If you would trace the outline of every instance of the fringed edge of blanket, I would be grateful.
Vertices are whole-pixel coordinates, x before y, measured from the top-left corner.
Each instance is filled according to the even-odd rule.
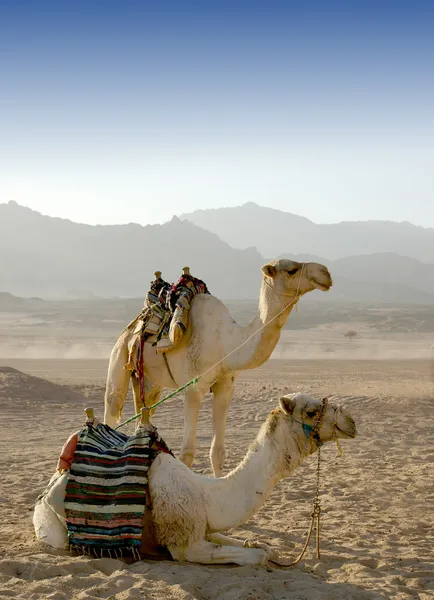
[[[84,545],[80,546],[75,544],[69,544],[68,548],[71,556],[88,556],[94,558],[106,558],[124,560],[132,559],[135,561],[139,561],[143,560],[138,548],[134,545],[122,548],[105,548],[94,546],[88,546]]]
[[[82,546],[74,544],[69,544],[68,549],[70,556],[76,557],[79,556],[87,556],[91,558],[107,558],[120,560],[129,563],[138,562],[144,560],[162,561],[165,560],[174,560],[167,548],[161,547],[160,553],[156,552],[145,552],[139,547],[133,545],[131,546],[120,548],[105,548],[93,546]]]

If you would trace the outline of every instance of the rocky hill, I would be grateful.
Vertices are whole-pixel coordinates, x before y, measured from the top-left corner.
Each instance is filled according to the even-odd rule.
[[[0,290],[23,296],[61,297],[124,296],[144,296],[155,270],[161,270],[166,280],[173,281],[179,277],[183,266],[190,265],[193,274],[207,281],[211,292],[226,298],[249,297],[258,293],[260,278],[260,268],[264,258],[254,249],[242,250],[234,249],[213,234],[189,222],[183,222],[176,217],[166,224],[142,226],[135,224],[112,226],[91,226],[42,215],[35,211],[11,202],[0,206]]]
[[[26,297],[35,296],[54,299],[143,298],[155,270],[161,270],[166,280],[173,281],[179,277],[182,267],[188,264],[195,275],[205,280],[213,294],[223,299],[257,299],[261,276],[260,267],[270,258],[281,256],[301,261],[315,261],[327,264],[336,283],[328,294],[313,292],[304,302],[340,302],[351,301],[408,304],[434,304],[434,264],[428,264],[399,252],[380,252],[351,255],[357,245],[350,242],[352,226],[361,229],[363,224],[341,224],[348,239],[345,246],[341,235],[342,250],[347,256],[332,259],[334,252],[320,246],[315,227],[320,227],[301,217],[294,217],[294,230],[287,235],[276,235],[274,243],[284,247],[283,252],[261,254],[256,248],[235,249],[215,234],[191,222],[176,217],[162,225],[147,225],[91,226],[46,216],[13,203],[0,205],[0,310],[26,311]],[[292,215],[278,220],[279,212],[247,205],[236,209],[220,209],[202,212],[215,216],[214,228],[218,228],[221,217],[226,214],[226,237],[231,237],[231,229],[241,214],[250,214],[251,218],[239,223],[237,243],[242,247],[244,241],[261,243],[267,237],[273,218],[276,227],[285,227],[285,219],[291,221]],[[369,234],[370,229],[381,225],[366,223],[365,249],[374,246],[375,236]],[[430,239],[431,230],[420,229],[419,248]],[[396,232],[403,224],[389,223],[387,227]],[[36,298],[31,303],[33,310],[39,301],[44,312],[43,300]],[[233,211],[237,219],[230,219],[226,210]],[[408,249],[407,237],[400,245]],[[22,297],[14,300],[11,294]],[[330,245],[334,238],[331,234]]]

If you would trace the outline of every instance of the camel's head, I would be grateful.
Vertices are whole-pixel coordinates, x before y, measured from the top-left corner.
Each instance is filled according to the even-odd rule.
[[[325,399],[321,401],[303,393],[287,394],[279,399],[279,407],[271,412],[258,437],[254,447],[260,445],[266,438],[270,441],[282,458],[281,473],[286,478],[299,463],[301,458],[315,452],[322,444],[333,440],[354,438],[357,434],[356,426],[354,420],[346,410],[329,402]]]
[[[272,260],[261,268],[267,285],[275,290],[276,293],[285,296],[291,297],[301,296],[306,293],[315,289],[323,291],[328,291],[332,285],[332,278],[326,266],[318,263],[302,263],[286,259]]]
[[[289,426],[292,430],[301,434],[314,452],[320,444],[339,438],[343,439],[354,438],[357,434],[355,422],[349,413],[343,408],[331,403],[326,399],[318,400],[306,394],[296,393],[283,396],[279,401],[279,409],[284,415]]]

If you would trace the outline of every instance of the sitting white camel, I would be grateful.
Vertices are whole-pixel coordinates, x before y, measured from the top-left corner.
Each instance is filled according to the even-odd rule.
[[[174,560],[211,564],[234,563],[241,565],[259,565],[278,558],[276,550],[260,542],[245,542],[217,533],[234,528],[247,521],[265,502],[278,482],[287,477],[310,455],[316,451],[320,444],[338,438],[354,438],[357,432],[354,421],[344,409],[317,400],[305,394],[291,394],[280,398],[279,407],[271,412],[244,459],[233,471],[223,478],[209,478],[195,473],[179,460],[168,454],[159,453],[149,470],[149,489],[153,507],[152,516],[158,543],[167,547]],[[46,495],[36,504],[33,520],[37,538],[49,545],[58,548],[66,548],[67,538],[64,504],[65,490],[68,472],[52,477],[57,480]]]
[[[174,389],[201,375],[198,383],[186,389],[184,405],[184,433],[180,458],[186,465],[191,466],[195,458],[196,432],[201,399],[211,390],[213,394],[212,421],[213,436],[210,455],[215,477],[221,476],[225,455],[225,432],[228,409],[233,395],[234,381],[237,371],[256,368],[267,361],[278,343],[282,329],[299,298],[314,289],[326,291],[332,286],[332,280],[326,266],[315,263],[301,263],[279,258],[262,267],[262,282],[259,301],[259,315],[246,327],[238,326],[222,301],[211,295],[198,295],[193,298],[188,328],[180,344],[163,357],[150,343],[145,343],[143,350],[143,364],[145,376],[145,405],[150,406],[158,400],[163,388]],[[135,403],[136,414],[142,409],[137,376],[124,368],[128,361],[129,343],[133,336],[134,327],[129,327],[122,332],[111,353],[106,386],[104,422],[113,428],[120,419],[131,376]]]

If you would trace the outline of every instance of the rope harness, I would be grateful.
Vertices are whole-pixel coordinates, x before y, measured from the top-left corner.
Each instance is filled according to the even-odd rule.
[[[315,524],[316,524],[316,557],[320,560],[320,519],[321,511],[320,494],[319,490],[320,486],[321,448],[323,444],[319,436],[319,430],[324,419],[328,404],[328,399],[323,397],[321,410],[315,423],[313,426],[304,423],[293,419],[296,422],[301,424],[305,433],[307,439],[312,438],[318,446],[317,454],[318,453],[316,473],[316,490],[312,508],[310,525],[304,546],[300,553],[294,561],[287,566],[288,568],[294,566],[300,562],[307,550]]]

